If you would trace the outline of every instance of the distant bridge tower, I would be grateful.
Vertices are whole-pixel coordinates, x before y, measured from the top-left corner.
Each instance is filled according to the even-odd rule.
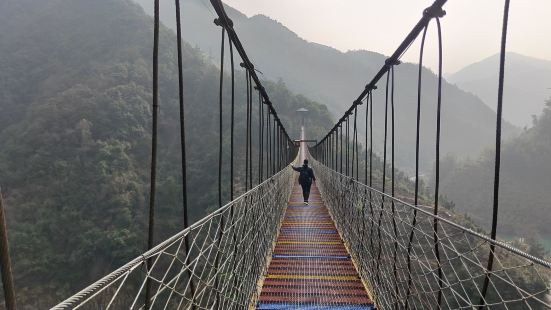
[[[301,109],[297,109],[296,112],[299,112],[297,113],[302,114],[301,121],[301,127],[304,127],[305,125],[305,121],[306,115],[308,111],[308,110],[304,108],[299,108]]]

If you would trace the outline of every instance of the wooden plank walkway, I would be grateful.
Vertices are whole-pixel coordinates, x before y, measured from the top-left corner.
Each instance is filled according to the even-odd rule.
[[[256,309],[269,310],[283,309],[366,310],[371,310],[375,309],[362,283],[330,215],[321,198],[318,188],[313,183],[310,198],[310,205],[304,205],[300,186],[296,182],[293,190],[266,275]]]

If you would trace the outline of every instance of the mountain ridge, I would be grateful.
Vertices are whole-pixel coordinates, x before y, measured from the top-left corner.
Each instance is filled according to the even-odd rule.
[[[6,208],[15,285],[20,309],[46,309],[142,253],[146,247],[151,137],[151,111],[153,22],[136,3],[126,0],[56,0],[40,2],[33,0],[9,0],[1,2],[0,28],[13,30],[0,32],[0,179]],[[219,68],[199,50],[184,42],[182,47],[183,63],[189,221],[194,222],[218,207],[217,183],[219,124]],[[182,190],[176,35],[161,24],[159,55],[159,112],[155,243],[182,230]],[[309,135],[321,135],[332,122],[326,107],[290,91],[283,82],[262,81],[282,122],[291,136],[298,136],[299,126],[295,110],[303,106],[310,111]],[[246,109],[245,72],[239,68],[235,71],[235,158],[245,158]],[[223,161],[222,200],[229,201],[229,170],[230,76],[225,74],[223,94]],[[235,195],[244,190],[244,160],[235,160]],[[253,100],[252,124],[258,126],[258,101]],[[253,130],[252,145],[257,145],[259,131]],[[252,157],[257,160],[260,151],[255,146]]]
[[[386,57],[378,53],[367,51],[350,51],[344,52],[316,43],[308,42],[280,23],[264,15],[249,17],[226,5],[227,14],[234,20],[234,26],[255,67],[263,73],[263,77],[270,80],[282,79],[290,89],[327,106],[335,119],[340,118],[375,74],[384,64]],[[495,113],[477,97],[455,86],[444,81],[443,121],[442,153],[454,153],[461,157],[477,156],[480,151],[493,144],[495,139]],[[406,62],[396,67],[396,122],[401,125],[397,127],[396,141],[405,151],[397,157],[397,165],[411,173],[414,169],[415,127],[416,102],[418,65]],[[213,25],[213,13],[207,10],[201,0],[191,0],[183,3],[182,20],[185,40],[205,51],[212,57],[213,61],[218,61],[218,45],[220,41],[220,28]],[[421,148],[425,150],[433,150],[436,106],[436,92],[437,78],[431,70],[423,68],[423,95],[422,114],[424,118],[421,128]],[[374,147],[376,151],[382,152],[383,131],[379,129],[384,125],[385,77],[379,83],[379,88],[374,93],[374,128],[379,128],[374,134],[375,140]],[[421,156],[421,169],[426,172],[430,171],[434,158],[434,152],[427,152]],[[174,19],[170,4],[161,8],[161,19],[170,26]],[[515,136],[520,130],[505,121],[503,127],[504,138]],[[359,124],[364,124],[365,111],[360,108]],[[150,4],[144,0],[136,0],[147,9]],[[364,133],[364,127],[360,126],[360,132]],[[472,114],[472,118],[465,117]]]
[[[506,52],[504,99],[504,118],[521,127],[530,127],[535,116],[540,115],[544,108],[545,101],[551,92],[551,61],[528,56],[513,52]],[[466,66],[454,73],[447,76],[449,81],[479,97],[487,105],[494,110],[497,102],[497,83],[500,54],[495,54],[479,61]]]

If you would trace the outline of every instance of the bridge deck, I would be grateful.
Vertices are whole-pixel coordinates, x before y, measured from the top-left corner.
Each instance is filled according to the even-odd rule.
[[[362,283],[330,215],[322,200],[316,184],[312,185],[309,207],[303,204],[301,187],[296,182],[291,196],[262,289],[257,307],[262,310],[289,309],[333,309],[366,310],[375,309]]]

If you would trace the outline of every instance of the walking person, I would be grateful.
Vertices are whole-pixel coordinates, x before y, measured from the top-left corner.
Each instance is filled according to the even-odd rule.
[[[302,188],[304,200],[304,205],[308,205],[310,190],[313,181],[315,181],[315,177],[312,169],[308,165],[308,161],[306,158],[303,163],[302,167],[295,167],[291,165],[292,169],[300,173],[298,181]]]

